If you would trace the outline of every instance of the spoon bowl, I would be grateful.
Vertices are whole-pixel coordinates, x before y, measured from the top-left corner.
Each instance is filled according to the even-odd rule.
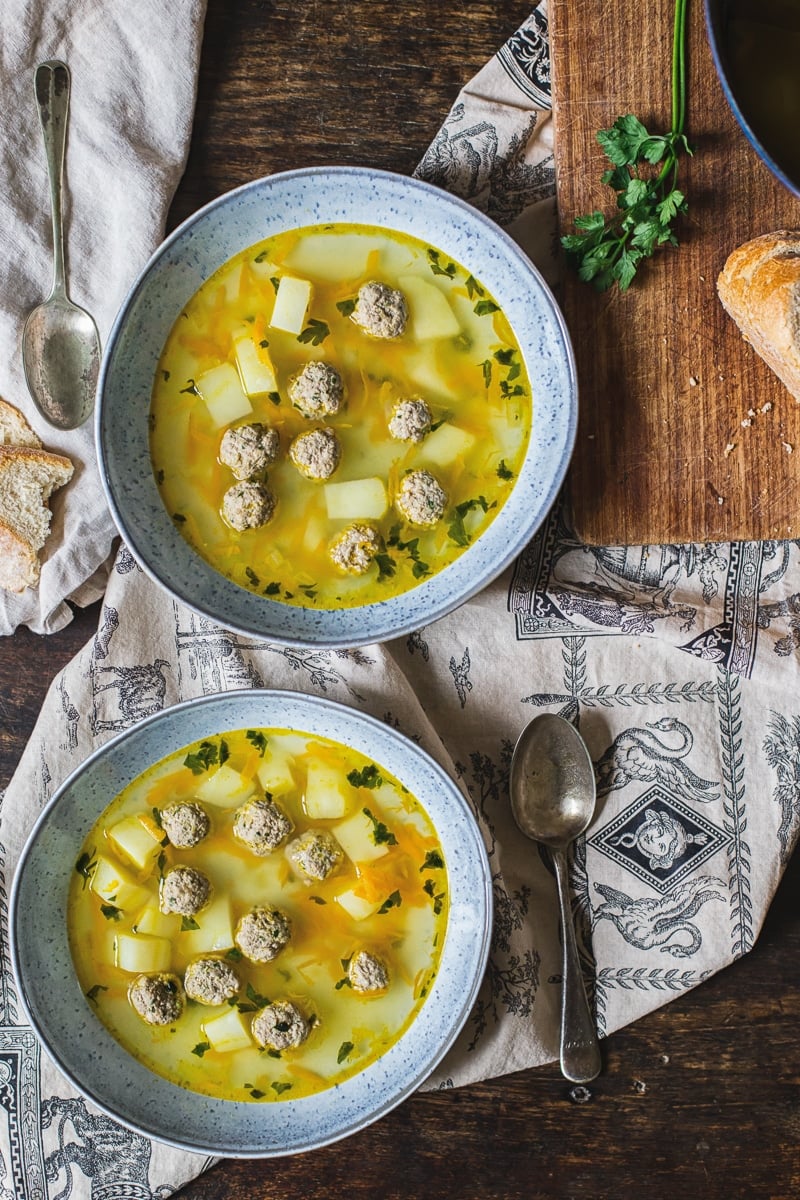
[[[577,947],[569,890],[567,851],[572,842],[585,831],[595,813],[596,789],[593,765],[584,741],[571,723],[553,714],[541,714],[530,722],[519,737],[513,753],[510,777],[511,808],[521,833],[549,848],[555,869],[561,914],[563,957],[560,1060],[562,1072],[567,1079],[579,1083],[589,1082],[600,1073],[601,1063],[595,1023],[588,1005]]]
[[[48,60],[38,66],[35,75],[35,93],[44,140],[50,189],[53,231],[54,279],[50,296],[30,313],[23,328],[22,355],[26,380],[34,402],[43,417],[55,427],[65,430],[76,428],[85,422],[92,412],[100,362],[100,346],[98,333],[93,317],[69,299],[66,288],[61,192],[70,90],[70,74],[65,63]]]

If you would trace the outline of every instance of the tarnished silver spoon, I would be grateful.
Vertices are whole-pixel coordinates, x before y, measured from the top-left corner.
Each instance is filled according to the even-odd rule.
[[[510,778],[511,807],[517,824],[525,835],[545,845],[552,855],[558,887],[562,930],[563,956],[560,1058],[562,1074],[573,1082],[584,1083],[593,1079],[600,1073],[601,1061],[595,1022],[589,1009],[580,965],[570,904],[567,857],[567,848],[588,826],[595,810],[596,790],[593,766],[583,739],[569,722],[553,714],[541,714],[530,722],[522,732],[514,749]]]
[[[29,313],[23,330],[22,351],[26,380],[33,399],[42,416],[55,427],[66,430],[80,426],[92,413],[100,361],[100,341],[93,317],[69,299],[66,287],[61,196],[65,145],[70,93],[70,75],[66,64],[56,61],[40,63],[35,72],[35,93],[44,140],[51,196],[54,264],[54,278],[50,296]]]

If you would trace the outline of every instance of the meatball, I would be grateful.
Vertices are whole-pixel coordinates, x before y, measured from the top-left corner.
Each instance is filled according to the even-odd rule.
[[[160,820],[170,843],[175,847],[181,849],[191,848],[207,836],[210,830],[210,819],[201,805],[195,802],[173,804],[160,812]]]
[[[169,870],[162,879],[160,893],[160,908],[162,912],[179,914],[185,916],[193,916],[208,904],[211,896],[211,885],[206,875],[198,869],[187,866],[178,866]]]
[[[228,429],[222,438],[219,454],[220,461],[231,469],[238,480],[247,480],[262,474],[270,464],[277,459],[279,448],[279,437],[277,431],[261,423],[254,423]]]
[[[255,908],[238,922],[235,934],[236,945],[249,960],[256,962],[269,962],[288,944],[291,934],[291,926],[288,916],[281,910],[266,906]]]
[[[292,831],[293,826],[291,821],[277,804],[267,799],[252,799],[237,810],[233,827],[233,834],[258,856],[265,856],[275,849]]]
[[[308,879],[317,881],[325,879],[342,862],[343,854],[340,846],[333,836],[324,831],[309,830],[287,846],[286,853],[292,865]]]
[[[408,309],[403,293],[378,281],[371,281],[361,286],[359,290],[355,307],[352,314],[352,320],[364,330],[375,337],[386,338],[396,338],[404,333],[408,319]]]
[[[309,361],[300,373],[291,379],[288,386],[289,398],[297,409],[307,418],[319,418],[337,413],[342,406],[344,394],[343,381],[338,371],[331,365],[323,361]]]
[[[188,965],[184,977],[184,986],[186,994],[189,998],[202,1004],[212,1006],[221,1005],[236,995],[240,986],[239,978],[231,966],[218,958],[209,957],[195,960]]]
[[[171,1024],[181,1016],[184,1006],[184,997],[180,981],[176,976],[168,973],[138,975],[129,988],[128,994],[131,1005],[140,1017],[148,1024],[162,1026]]]
[[[418,397],[401,401],[395,405],[387,427],[392,437],[398,440],[405,440],[419,443],[430,430],[432,422],[432,414],[426,402]]]
[[[251,1028],[255,1039],[263,1048],[279,1051],[298,1047],[307,1039],[312,1025],[292,1002],[277,1002],[264,1007],[253,1019]]]
[[[374,528],[366,524],[354,523],[342,531],[331,544],[329,550],[330,558],[337,567],[351,574],[360,575],[365,573],[381,547],[381,538]]]
[[[348,979],[353,989],[362,993],[383,991],[387,988],[389,981],[388,971],[383,961],[377,957],[364,950],[360,950],[352,956],[348,965]]]
[[[267,524],[274,514],[276,503],[275,496],[267,487],[260,483],[252,481],[243,481],[235,484],[224,493],[221,512],[224,518],[234,529],[240,532]]]
[[[411,470],[403,477],[395,501],[395,506],[403,517],[412,524],[424,527],[433,527],[442,517],[447,501],[447,495],[433,475],[426,470]]]
[[[292,440],[289,450],[289,455],[296,468],[307,478],[314,480],[324,480],[330,478],[337,468],[341,459],[341,447],[333,429],[326,427],[300,434]]]

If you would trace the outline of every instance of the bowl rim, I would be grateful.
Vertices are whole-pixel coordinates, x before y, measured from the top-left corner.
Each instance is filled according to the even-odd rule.
[[[148,577],[175,600],[205,618],[243,636],[267,639],[275,644],[333,649],[363,646],[406,636],[457,609],[493,582],[524,549],[544,521],[564,481],[577,438],[579,386],[574,352],[566,321],[543,274],[511,236],[491,218],[460,197],[426,181],[396,172],[364,166],[332,165],[291,169],[251,180],[212,199],[188,217],[163,240],[140,271],[117,312],[104,350],[98,379],[94,420],[94,432],[100,480],[111,515],[130,553]],[[469,548],[452,563],[408,591],[390,599],[344,609],[306,609],[302,606],[287,606],[262,596],[261,612],[269,612],[269,605],[282,610],[291,607],[302,613],[341,613],[368,614],[374,623],[362,633],[354,632],[343,617],[343,632],[265,630],[257,620],[241,620],[227,615],[223,618],[213,605],[191,593],[190,586],[167,581],[149,562],[112,491],[106,442],[104,398],[119,342],[132,307],[146,287],[150,275],[180,240],[220,208],[254,191],[297,181],[326,178],[370,180],[388,188],[400,187],[449,206],[494,240],[532,276],[563,349],[568,402],[558,440],[558,463],[542,496],[537,524],[520,523],[493,556],[488,570],[482,571],[452,594],[426,605],[424,619],[412,610],[400,621],[390,615],[403,597],[418,592],[469,557]],[[234,586],[238,586],[206,562],[207,569]],[[513,498],[516,483],[504,503],[504,509]]]
[[[767,149],[742,109],[735,95],[730,81],[727,60],[722,48],[720,26],[722,19],[722,10],[725,0],[704,0],[704,4],[708,41],[718,78],[726,100],[735,118],[747,140],[770,171],[795,197],[800,198],[800,181],[793,181],[771,152]]]
[[[17,996],[23,1013],[47,1056],[72,1087],[114,1121],[143,1136],[184,1151],[235,1158],[262,1158],[281,1157],[320,1148],[351,1136],[383,1117],[419,1088],[442,1061],[464,1028],[483,982],[491,946],[493,899],[491,866],[481,832],[468,801],[454,780],[428,752],[406,735],[372,715],[327,698],[281,689],[262,688],[213,693],[183,701],[145,718],[114,736],[94,751],[70,773],[43,808],[24,843],[13,874],[8,903],[9,956]],[[242,1144],[160,1134],[155,1122],[150,1126],[121,1112],[101,1096],[91,1077],[84,1078],[65,1061],[64,1052],[52,1043],[31,999],[25,977],[25,952],[19,932],[21,897],[26,885],[26,868],[66,795],[100,761],[132,739],[146,735],[148,727],[177,718],[191,709],[196,716],[200,707],[213,711],[221,702],[245,700],[256,705],[260,702],[272,705],[276,714],[298,708],[309,715],[309,724],[296,732],[323,735],[313,728],[313,720],[329,717],[360,726],[364,737],[375,731],[394,745],[397,755],[411,755],[448,795],[445,807],[454,803],[461,826],[469,831],[471,863],[481,878],[470,883],[470,901],[481,915],[480,937],[471,939],[468,987],[459,994],[460,1009],[447,1014],[446,1033],[437,1046],[374,1110],[362,1111],[359,1117],[319,1138],[283,1146]],[[410,1026],[383,1056],[343,1082],[298,1100],[280,1102],[281,1107],[312,1106],[321,1098],[358,1087],[358,1080],[371,1072],[400,1046],[426,1009],[424,1004]],[[160,1076],[131,1056],[95,1016],[97,1034],[113,1041],[117,1052],[138,1065],[154,1085],[194,1097],[199,1104],[210,1099]],[[257,1111],[259,1106],[250,1102],[213,1099],[213,1107]],[[192,742],[176,731],[169,754]],[[245,726],[229,717],[216,732]],[[72,859],[59,870],[68,881],[73,870]],[[277,719],[264,722],[274,728],[293,728]],[[65,912],[62,932],[71,963]],[[439,970],[427,1003],[440,990]],[[444,961],[451,924],[449,917],[440,967]],[[132,779],[153,764],[149,762],[133,772]],[[427,801],[418,796],[419,803],[428,811]],[[102,808],[94,813],[93,821],[101,815]],[[448,860],[448,892],[451,866]],[[396,765],[390,769],[398,778]]]

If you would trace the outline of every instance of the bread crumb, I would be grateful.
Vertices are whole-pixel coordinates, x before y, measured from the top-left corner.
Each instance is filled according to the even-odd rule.
[[[793,444],[786,442],[782,442],[782,444],[787,453],[791,454],[793,451]]]
[[[718,495],[717,498],[718,505],[722,506],[724,504],[725,500],[725,499],[722,495]]]
[[[730,442],[726,445],[724,452],[726,457],[730,455],[736,447],[736,443]]]
[[[698,384],[698,379],[694,376],[689,376],[689,383],[690,387],[696,387]]]
[[[751,408],[749,409],[748,410],[747,415],[751,418],[755,417],[756,415],[755,409]]]
[[[744,428],[750,427],[752,424],[752,418],[748,417],[741,420],[740,424]]]
[[[773,407],[772,402],[768,401],[761,406],[759,411],[762,413],[766,413],[770,411]]]

